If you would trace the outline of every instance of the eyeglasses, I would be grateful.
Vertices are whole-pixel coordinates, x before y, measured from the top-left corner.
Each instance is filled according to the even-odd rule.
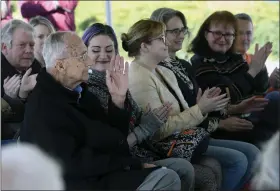
[[[179,29],[181,28],[177,28],[170,30],[166,30],[166,32],[168,32],[174,35],[174,36],[178,36],[182,33],[185,35],[189,34],[189,29],[186,27],[182,27],[184,28]]]
[[[235,34],[233,33],[226,33],[224,34],[220,31],[214,31],[208,30],[208,32],[212,33],[212,34],[215,39],[219,39],[223,37],[228,41],[233,40],[235,38]]]
[[[166,40],[165,36],[162,35],[162,36],[155,38],[151,39],[150,41],[156,40],[160,40],[161,41],[165,44],[166,44]]]

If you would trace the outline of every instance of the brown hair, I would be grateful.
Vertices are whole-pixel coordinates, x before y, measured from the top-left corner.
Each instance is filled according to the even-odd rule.
[[[237,24],[237,20],[233,14],[231,12],[227,11],[217,11],[212,14],[204,21],[199,30],[196,36],[192,41],[188,49],[188,52],[192,52],[196,54],[204,56],[202,55],[205,53],[210,51],[208,50],[211,50],[205,37],[205,33],[208,29],[209,30],[210,25],[220,23],[218,24],[223,24],[232,26],[234,29],[236,34],[237,30],[238,32]],[[234,52],[234,48],[235,38],[231,47],[227,52],[231,53]]]
[[[139,55],[140,47],[141,47],[141,43],[146,42],[144,43],[149,43],[152,38],[155,38],[159,36],[165,32],[165,28],[166,28],[164,23],[155,21],[148,19],[144,19],[137,22],[131,27],[130,28],[127,33],[123,33],[121,36],[122,44],[123,49],[127,52],[129,57],[133,57]]]
[[[176,16],[180,18],[185,28],[186,26],[187,28],[187,24],[186,19],[183,13],[177,10],[176,10],[169,8],[158,8],[160,9],[156,9],[152,14],[150,18],[152,20],[158,21],[167,24],[169,20]]]

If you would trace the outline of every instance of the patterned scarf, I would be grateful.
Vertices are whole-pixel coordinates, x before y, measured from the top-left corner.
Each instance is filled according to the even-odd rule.
[[[187,71],[183,68],[182,64],[179,60],[169,57],[159,64],[170,69],[174,73],[176,77],[180,78],[189,88],[191,90],[195,89],[194,88],[194,86],[191,80],[189,79]]]
[[[99,100],[101,105],[105,110],[107,113],[108,109],[108,104],[110,97],[110,93],[106,84],[106,72],[101,72],[96,70],[92,70],[92,71],[89,75],[88,86],[88,90],[94,94]],[[128,104],[125,104],[125,109],[131,112],[130,127],[130,132],[131,132],[135,125],[139,122],[141,118],[142,112],[141,110],[133,99],[129,91],[127,93],[127,98]]]
[[[190,107],[191,106],[193,105],[190,102],[192,102],[196,104],[196,100],[197,92],[198,87],[196,87],[190,78],[188,73],[186,69],[182,65],[182,61],[179,60],[181,59],[175,58],[177,59],[171,58],[169,57],[159,64],[171,70],[175,75],[178,81],[179,78],[185,85],[183,88],[181,85],[180,89],[185,88],[185,90],[188,86],[189,90],[193,93],[193,100],[192,98],[191,100],[189,95],[187,99],[185,96],[184,96]],[[204,122],[202,122],[201,126],[206,128],[208,132],[212,132],[216,130],[218,126],[219,122],[218,118],[212,117],[208,117],[206,121],[205,119]],[[222,110],[221,113],[224,113],[225,111],[226,110]]]
[[[108,109],[108,102],[110,98],[110,93],[106,84],[106,72],[101,72],[96,70],[92,70],[92,71],[89,75],[88,86],[88,90],[94,94],[99,100],[101,105],[105,110],[107,113]],[[131,115],[129,127],[129,133],[131,133],[136,126],[140,123],[142,114],[142,110],[138,107],[137,103],[133,100],[131,95],[129,91],[128,90],[126,100],[127,98],[127,104],[125,104],[125,109],[131,113]],[[156,160],[160,159],[159,158],[156,154],[142,146],[135,145],[134,147],[130,148],[130,151],[133,156],[137,156],[143,162],[150,162]]]

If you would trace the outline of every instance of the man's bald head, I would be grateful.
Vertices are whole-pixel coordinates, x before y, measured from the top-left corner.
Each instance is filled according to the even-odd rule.
[[[57,32],[51,34],[45,41],[42,53],[46,64],[47,71],[53,75],[56,79],[58,81],[68,88],[71,88],[77,84],[88,80],[88,68],[90,64],[90,61],[87,55],[87,48],[80,37],[76,33],[72,32]]]
[[[55,64],[55,60],[61,58],[73,57],[77,57],[79,54],[79,50],[81,47],[81,42],[83,42],[79,36],[76,33],[72,32],[57,32],[50,35],[49,36],[45,41],[42,53],[44,59],[46,63],[46,68],[53,67]]]

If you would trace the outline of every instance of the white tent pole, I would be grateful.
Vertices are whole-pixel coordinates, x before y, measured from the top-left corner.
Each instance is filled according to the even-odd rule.
[[[110,26],[112,26],[111,10],[111,1],[109,0],[107,0],[105,1],[106,5],[105,3],[106,13],[106,24]]]

